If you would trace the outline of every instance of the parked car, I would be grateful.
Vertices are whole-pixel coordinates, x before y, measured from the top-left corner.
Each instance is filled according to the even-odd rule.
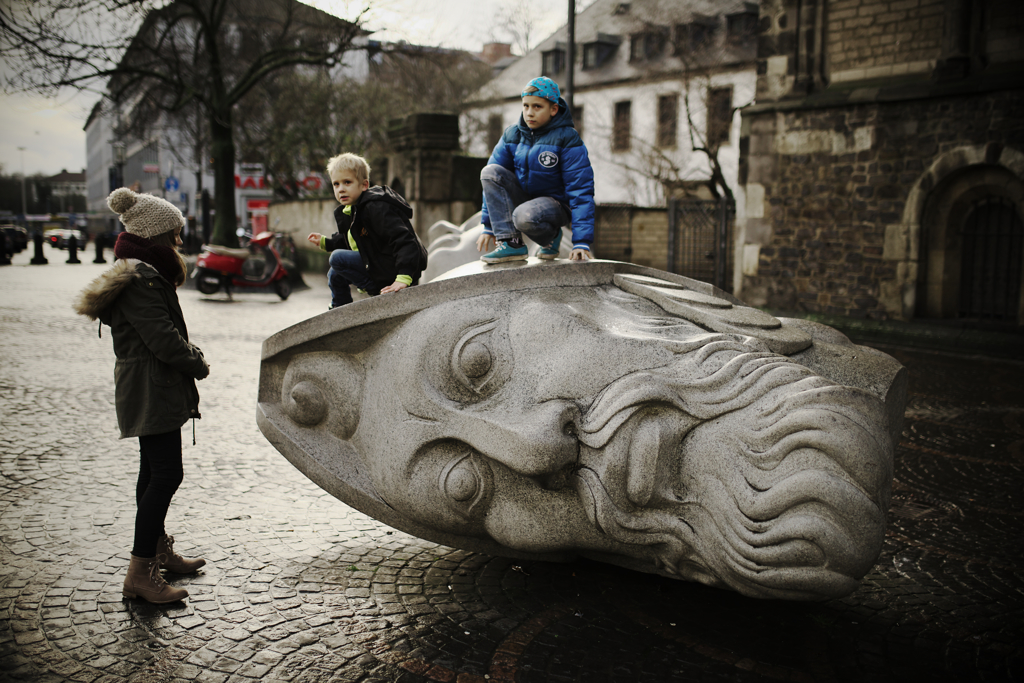
[[[19,253],[27,247],[28,241],[28,234],[25,228],[14,225],[4,225],[0,227],[6,240],[8,253]]]
[[[61,249],[67,248],[68,243],[73,233],[77,241],[77,248],[81,249],[85,246],[88,240],[87,234],[83,231],[76,229],[61,229],[52,229],[44,231],[44,240],[52,246]]]

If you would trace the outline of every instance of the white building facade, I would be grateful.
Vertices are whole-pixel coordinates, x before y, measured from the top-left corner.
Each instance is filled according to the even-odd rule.
[[[756,4],[734,1],[685,0],[681,2],[597,0],[576,17],[573,114],[595,170],[595,198],[598,204],[626,204],[643,207],[664,206],[668,196],[681,193],[703,197],[712,171],[707,154],[693,148],[709,148],[716,155],[725,181],[740,201],[741,192],[738,180],[740,121],[739,108],[753,102],[756,84],[755,53]],[[544,75],[567,87],[565,26],[499,74],[466,103],[461,123],[464,148],[474,156],[488,156],[505,128],[520,121],[522,88],[534,77]]]

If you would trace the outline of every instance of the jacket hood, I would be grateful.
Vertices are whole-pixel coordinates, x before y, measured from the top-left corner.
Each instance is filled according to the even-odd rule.
[[[411,219],[413,212],[412,208],[403,197],[393,190],[388,186],[372,186],[362,193],[357,203],[357,207],[365,202],[378,201],[385,201],[397,208],[405,217]]]
[[[521,113],[519,121],[518,127],[522,132],[534,135],[542,134],[559,128],[568,127],[575,127],[573,118],[568,106],[564,99],[560,97],[558,102],[559,112],[545,125],[535,130],[529,128]]]
[[[136,259],[118,259],[111,268],[96,278],[83,289],[73,303],[72,307],[78,313],[88,317],[92,320],[97,320],[106,309],[110,307],[124,289],[133,279],[143,277],[139,267],[152,268],[143,262]]]

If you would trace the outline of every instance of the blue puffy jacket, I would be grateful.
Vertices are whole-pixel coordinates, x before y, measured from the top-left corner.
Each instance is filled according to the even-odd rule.
[[[559,201],[571,216],[573,244],[589,246],[593,241],[595,208],[594,195],[594,177],[587,150],[575,128],[571,114],[564,100],[559,98],[559,113],[547,124],[535,131],[530,129],[521,116],[518,124],[508,127],[492,152],[488,164],[497,164],[514,171],[521,186],[531,197],[550,197]],[[482,211],[482,220],[487,234],[492,234],[485,200]]]

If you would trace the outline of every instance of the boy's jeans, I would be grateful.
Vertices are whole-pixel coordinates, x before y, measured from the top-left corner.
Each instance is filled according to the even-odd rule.
[[[548,246],[562,227],[569,224],[570,217],[558,201],[550,197],[530,198],[522,188],[513,172],[497,164],[489,164],[481,172],[481,181],[491,227],[496,240],[506,240],[514,238],[521,231],[542,247]]]
[[[378,285],[368,276],[359,252],[346,249],[338,249],[331,252],[329,259],[328,281],[332,294],[332,306],[335,307],[347,304],[353,301],[349,287],[353,283],[357,288],[371,293],[379,289]]]

